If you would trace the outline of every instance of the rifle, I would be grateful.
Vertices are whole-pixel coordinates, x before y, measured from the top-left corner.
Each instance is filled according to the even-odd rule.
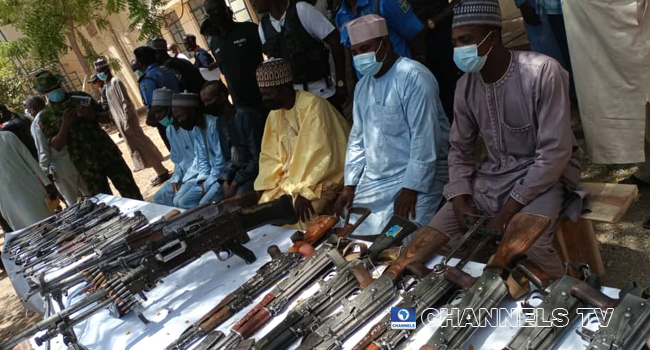
[[[462,312],[467,309],[477,310],[478,319],[463,319],[471,324],[479,323],[489,315],[489,310],[497,306],[505,297],[508,293],[508,288],[502,275],[505,271],[510,270],[543,233],[550,223],[549,219],[542,217],[518,213],[514,216],[505,231],[503,238],[491,263],[487,265],[485,271],[478,279],[474,279],[469,276],[462,280],[455,280],[456,284],[461,285],[471,283],[471,287],[465,295],[456,306],[452,307],[447,319],[459,320]],[[420,350],[454,349],[461,348],[465,344],[478,328],[474,327],[465,327],[449,326],[446,319],[429,340]],[[449,274],[448,278],[454,279],[454,275]]]
[[[274,201],[245,209],[238,208],[225,210],[210,218],[209,213],[216,211],[216,206],[212,204],[200,207],[198,212],[191,210],[172,218],[162,230],[151,232],[144,232],[140,235],[132,235],[125,240],[125,244],[132,249],[141,249],[148,252],[139,265],[122,275],[109,280],[101,284],[96,291],[72,306],[36,324],[0,346],[0,350],[9,350],[21,340],[45,329],[45,334],[35,339],[36,343],[40,345],[72,327],[105,307],[112,307],[120,316],[134,309],[138,302],[133,295],[139,294],[143,297],[145,292],[154,288],[159,280],[188,264],[208,251],[214,251],[221,260],[234,254],[242,258],[248,263],[255,261],[255,255],[242,245],[249,240],[247,231],[268,224],[291,224],[297,221],[290,196],[284,196]],[[222,251],[226,253],[226,257],[221,256]],[[95,303],[91,308],[83,309]],[[140,318],[145,321],[144,317],[139,314]]]
[[[322,274],[331,269],[332,265],[337,264],[336,268],[344,268],[345,260],[338,251],[348,245],[348,241],[336,235],[331,235],[323,246],[317,250],[305,261],[290,271],[289,276],[264,297],[259,303],[233,326],[229,335],[218,342],[212,349],[230,349],[236,347],[241,341],[250,337],[273,317],[285,309],[298,293]],[[357,222],[357,226],[371,213],[368,209],[362,209],[363,215]],[[343,234],[348,235],[352,230],[341,230]],[[340,258],[329,258],[337,253]]]
[[[565,330],[579,317],[578,308],[584,307],[594,300],[594,296],[600,289],[600,280],[598,275],[590,273],[589,267],[584,264],[575,264],[567,263],[567,267],[574,266],[579,273],[580,279],[565,275],[546,288],[538,285],[539,289],[533,292],[523,303],[524,311],[529,310],[536,311],[534,320],[527,321],[526,325],[519,329],[503,350],[540,350],[551,349],[557,342]],[[567,323],[554,321],[554,310],[566,310]],[[530,305],[530,300],[537,295],[544,297],[539,305],[534,307]],[[611,304],[611,300],[607,300],[605,304]],[[524,268],[519,271],[531,271]]]
[[[379,278],[373,280],[366,269],[360,266],[353,268],[352,272],[359,281],[362,291],[352,302],[345,299],[341,301],[343,309],[326,320],[305,337],[298,350],[327,349],[340,349],[344,340],[366,320],[387,306],[397,295],[397,281],[409,265],[423,263],[431,259],[438,249],[446,245],[449,240],[448,236],[429,227],[420,228],[411,242],[405,247],[404,251],[391,266],[387,268]]]
[[[272,260],[259,268],[255,275],[226,297],[200,319],[182,333],[178,339],[164,349],[168,350],[178,350],[187,349],[198,340],[208,334],[232,316],[253,302],[255,297],[281,278],[302,261],[303,254],[299,253],[299,249],[292,249],[295,245],[282,254],[276,246],[269,247],[268,252]],[[338,220],[328,216],[320,216],[307,230],[307,234],[302,234],[299,238],[291,237],[297,242],[308,245],[314,244],[322,239],[328,232],[332,234],[332,229]],[[213,336],[206,339],[208,343],[215,342],[223,337],[223,332],[219,335],[213,332]]]
[[[343,299],[347,297],[354,291],[360,288],[359,282],[354,275],[354,270],[359,268],[370,269],[377,260],[381,252],[398,244],[406,237],[417,230],[417,226],[413,223],[398,216],[393,216],[381,233],[370,247],[366,258],[353,260],[344,264],[335,276],[325,281],[320,281],[320,289],[313,295],[304,301],[287,315],[285,319],[256,343],[254,347],[257,350],[287,349],[295,342],[304,336],[320,323],[338,307]],[[396,235],[391,234],[399,229]],[[241,345],[238,349],[245,349]]]
[[[575,330],[585,340],[589,342],[587,349],[592,350],[612,350],[616,349],[627,350],[641,350],[645,345],[650,346],[650,287],[642,291],[637,289],[618,296],[620,297],[618,304],[610,316],[607,326],[600,326],[596,332],[590,330],[584,327],[580,330]],[[610,305],[610,300],[603,295],[598,295],[597,301],[594,306],[603,309]]]
[[[445,277],[445,274],[452,273],[460,269],[493,238],[499,234],[499,230],[489,230],[483,227],[489,218],[483,216],[471,224],[467,215],[466,222],[468,230],[459,243],[444,256],[442,262],[435,265],[433,269],[429,270],[424,266],[417,268],[409,265],[409,269],[421,279],[414,288],[406,292],[397,307],[416,307],[416,315],[420,315],[458,287],[458,286]],[[353,348],[353,350],[392,350],[400,343],[410,337],[412,330],[404,329],[391,329],[391,316],[390,311],[377,323],[369,331]],[[452,271],[448,272],[448,262],[458,249],[475,233],[480,237],[479,242],[471,252],[457,263]]]

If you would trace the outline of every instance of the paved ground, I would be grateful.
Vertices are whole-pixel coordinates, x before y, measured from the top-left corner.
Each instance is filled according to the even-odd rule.
[[[650,285],[650,230],[644,230],[641,226],[642,222],[650,215],[650,191],[642,191],[638,198],[619,224],[596,224],[597,237],[602,244],[601,250],[606,267],[606,274],[603,278],[603,283],[610,286],[621,287],[631,281],[637,281],[643,285]],[[6,275],[0,273],[0,322],[0,341],[21,330],[39,320],[37,315],[27,316],[20,304]],[[632,174],[635,168],[631,165],[625,166],[606,166],[591,164],[587,157],[583,162],[583,181],[604,182],[615,182]],[[152,169],[146,169],[134,175],[145,199],[150,201],[158,187],[154,188],[150,185],[150,180],[156,175]],[[166,149],[156,130],[143,124],[144,131],[154,142],[166,157],[165,166],[169,169],[173,168]],[[124,144],[115,133],[110,133],[125,155],[127,154]],[[581,130],[576,122],[576,135],[581,138]],[[131,158],[127,155],[125,159],[130,166]],[[0,233],[0,246],[3,242],[3,235]]]

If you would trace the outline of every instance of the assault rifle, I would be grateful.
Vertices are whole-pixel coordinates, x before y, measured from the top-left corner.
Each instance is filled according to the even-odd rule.
[[[491,230],[484,228],[489,218],[480,216],[474,223],[470,222],[471,217],[467,216],[466,223],[468,230],[464,236],[456,246],[445,255],[441,263],[434,266],[433,270],[428,270],[424,265],[419,268],[410,265],[409,269],[421,279],[414,288],[404,293],[402,301],[396,307],[416,307],[416,315],[424,314],[425,310],[431,307],[455,289],[459,287],[444,276],[448,269],[447,265],[449,260],[462,245],[471,237],[476,234],[480,237],[479,242],[472,251],[457,263],[453,268],[460,269],[477,253],[483,249],[488,242],[499,234],[499,230]],[[358,344],[354,345],[353,350],[390,350],[395,348],[404,340],[410,337],[412,331],[405,329],[391,329],[391,314],[389,313],[376,323]]]
[[[36,324],[0,346],[0,350],[9,350],[20,341],[41,331],[46,333],[34,339],[38,345],[68,331],[77,324],[103,308],[108,307],[114,308],[120,316],[134,309],[138,305],[134,295],[138,294],[144,297],[144,293],[154,288],[159,280],[188,264],[209,251],[214,251],[220,259],[226,259],[234,254],[242,258],[248,263],[252,263],[257,257],[241,244],[250,241],[246,231],[268,224],[291,224],[297,221],[290,196],[284,196],[277,200],[246,209],[236,208],[218,212],[216,204],[211,203],[178,215],[158,231],[146,230],[129,236],[124,243],[132,250],[140,249],[148,252],[138,266],[97,286],[96,291],[70,307]],[[64,337],[64,341],[73,343],[77,340]]]
[[[583,339],[589,342],[587,349],[592,350],[640,350],[646,345],[650,347],[650,288],[643,290],[637,288],[626,293],[621,292],[620,298],[616,307],[606,323],[606,325],[601,325],[595,333],[586,328],[576,331],[581,335]],[[603,309],[611,304],[611,301],[603,295],[597,295],[594,306]]]
[[[532,246],[543,233],[551,222],[546,218],[523,214],[516,214],[507,227],[502,240],[492,261],[480,277],[469,282],[472,286],[459,303],[452,308],[447,319],[460,320],[460,313],[467,309],[478,310],[476,314],[479,319],[475,319],[472,313],[462,320],[470,325],[479,323],[489,315],[489,310],[497,306],[508,294],[508,288],[502,275],[505,270],[515,267],[517,261],[521,259],[526,251]],[[479,327],[459,327],[455,325],[448,325],[445,319],[441,327],[437,329],[426,345],[422,346],[419,350],[456,349],[462,348]],[[468,284],[464,281],[454,281],[459,285]]]
[[[344,268],[345,261],[340,255],[339,250],[343,249],[350,242],[332,234],[324,245],[313,253],[308,259],[290,271],[289,276],[279,284],[270,292],[248,313],[235,324],[228,336],[218,341],[211,349],[230,349],[236,347],[241,341],[250,337],[273,317],[285,309],[297,294],[323,274],[332,269],[333,265],[338,264],[337,268]],[[355,225],[356,228],[371,212],[366,209],[360,209],[362,215]],[[344,235],[350,234],[354,229],[346,229]],[[330,258],[337,255],[341,258]]]
[[[340,306],[342,300],[346,298],[353,292],[361,287],[359,282],[354,275],[354,270],[359,268],[370,269],[383,251],[400,243],[402,239],[406,237],[417,230],[417,226],[413,223],[395,215],[368,249],[367,256],[362,259],[357,259],[347,262],[342,262],[343,267],[339,270],[335,276],[325,281],[319,281],[320,289],[290,312],[282,322],[257,342],[253,347],[257,350],[281,350],[289,348],[292,344],[307,334]],[[340,259],[335,254],[330,257]],[[241,345],[237,350],[244,350]]]
[[[423,227],[417,233],[413,239],[405,248],[403,252],[392,265],[387,268],[380,277],[375,280],[371,277],[366,269],[361,266],[352,267],[352,272],[359,281],[362,289],[361,293],[352,301],[342,300],[343,309],[326,320],[315,328],[312,333],[306,336],[298,349],[303,350],[327,350],[340,349],[344,340],[366,320],[384,308],[397,296],[397,282],[408,265],[422,263],[431,259],[438,249],[444,246],[449,240],[448,236],[429,227]]]
[[[584,264],[577,264],[567,263],[567,268],[571,266],[577,269],[580,275],[579,280],[566,274],[546,288],[535,283],[539,289],[535,290],[524,302],[524,313],[528,310],[535,311],[533,320],[528,320],[525,326],[519,329],[503,350],[543,350],[553,348],[566,329],[579,317],[578,308],[585,307],[593,302],[600,289],[600,280],[598,275],[591,274],[588,266]],[[555,317],[554,310],[565,310],[566,322],[553,321]],[[527,275],[536,275],[529,278],[534,282],[541,274],[533,272],[534,269],[518,268]],[[530,300],[534,299],[538,295],[542,297],[542,302],[536,306],[531,306]],[[611,299],[605,302],[610,304]]]
[[[299,252],[301,246],[318,243],[328,233],[343,236],[340,229],[333,230],[334,225],[339,221],[335,218],[330,216],[319,216],[304,234],[298,230],[292,237],[294,245],[286,252],[280,252],[276,245],[268,248],[268,252],[272,260],[259,268],[255,275],[226,297],[200,319],[182,333],[178,340],[167,346],[165,350],[180,350],[187,349],[197,341],[208,334],[232,316],[253,302],[254,298],[284,276],[303,260],[303,255],[307,257],[313,252],[306,252]],[[208,337],[208,342],[216,341],[215,337],[217,333],[213,332],[211,337]],[[222,338],[222,334],[218,338]]]

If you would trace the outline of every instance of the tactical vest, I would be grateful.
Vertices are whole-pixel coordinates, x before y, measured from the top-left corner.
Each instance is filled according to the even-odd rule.
[[[279,34],[271,24],[270,19],[270,14],[265,15],[261,21],[262,27],[266,41],[263,46],[263,51],[268,57],[281,58],[285,59],[290,63],[292,72],[293,80],[294,84],[305,84],[309,82],[316,81],[330,76],[329,58],[329,52],[320,40],[313,38],[303,27],[298,16],[296,5],[296,1],[291,0],[286,13],[285,22]],[[330,79],[325,79],[328,83]]]

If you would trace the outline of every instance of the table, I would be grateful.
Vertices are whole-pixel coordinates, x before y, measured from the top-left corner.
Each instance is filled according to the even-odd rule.
[[[283,251],[291,245],[289,237],[293,230],[271,226],[265,226],[250,232],[251,241],[245,245],[259,257],[255,263],[248,265],[236,256],[225,262],[220,262],[214,254],[209,253],[167,277],[154,290],[147,294],[148,301],[143,302],[141,310],[151,323],[144,325],[132,312],[119,319],[111,317],[106,309],[97,313],[74,328],[82,344],[93,350],[127,349],[132,350],[155,350],[162,349],[177,338],[186,328],[197,320],[229,293],[254,274],[257,269],[271,258],[265,252],[269,245],[276,244]],[[467,344],[473,345],[474,349],[500,350],[517,331],[516,327],[480,328]],[[584,349],[587,344],[574,332],[580,325],[578,321],[565,333],[555,350]],[[253,336],[258,339],[267,333],[285,317],[287,312],[301,299],[306,298],[317,290],[318,286],[314,285],[302,293],[285,311]],[[408,343],[404,343],[399,349],[418,350],[436,329],[420,327]],[[386,308],[354,333],[343,346],[349,350],[390,308]],[[255,305],[253,303],[217,328],[227,334],[232,325]],[[480,276],[484,265],[471,262],[463,269],[474,276]],[[505,308],[517,308],[518,315],[521,308],[519,303],[508,299],[499,306]],[[65,349],[60,337],[52,343],[52,350]],[[603,288],[603,292],[612,297],[618,297],[618,290],[610,288]],[[112,198],[118,203],[137,208],[133,201]],[[427,264],[431,267],[442,259],[437,257]],[[68,302],[79,300],[80,296],[73,296]],[[255,303],[259,302],[265,293],[256,298]],[[143,203],[141,209],[152,208]],[[164,214],[164,210],[156,215]]]

